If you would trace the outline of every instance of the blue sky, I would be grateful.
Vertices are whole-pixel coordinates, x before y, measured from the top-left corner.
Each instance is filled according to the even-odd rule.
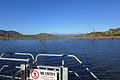
[[[84,33],[92,31],[92,30],[97,31],[104,31],[109,29],[110,28],[119,28],[120,26],[120,0],[0,0],[0,29],[5,30],[15,30],[24,34],[34,34],[46,32],[47,33]]]

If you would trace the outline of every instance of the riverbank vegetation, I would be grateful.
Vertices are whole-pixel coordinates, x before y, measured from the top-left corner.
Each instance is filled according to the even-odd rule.
[[[117,29],[109,29],[108,31],[100,32],[92,32],[87,34],[83,36],[80,36],[78,35],[74,37],[87,38],[120,38],[120,28],[115,28]]]
[[[53,34],[43,33],[32,35],[25,35],[15,31],[10,31],[0,30],[0,39],[35,39],[33,38],[38,39],[44,39],[48,38],[52,39],[63,38],[120,38],[120,28],[115,28],[117,29],[109,29],[108,31],[100,32],[93,32],[89,33],[82,35],[84,34],[80,35],[68,36],[57,36]]]

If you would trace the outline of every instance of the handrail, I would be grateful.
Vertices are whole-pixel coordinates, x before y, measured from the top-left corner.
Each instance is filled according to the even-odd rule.
[[[2,53],[0,56],[0,57],[4,57],[2,56],[6,53]]]
[[[1,77],[9,78],[13,78],[13,76],[1,75],[0,76]],[[20,79],[21,80],[21,77],[15,77],[15,79]],[[13,80],[14,79],[12,79],[12,80]]]
[[[83,63],[81,60],[74,55],[66,55],[69,57],[73,57],[74,58],[81,64]]]
[[[92,72],[90,70],[88,67],[86,67],[80,59],[74,55],[70,55],[58,54],[38,54],[35,59],[35,63],[36,63],[39,56],[56,56],[65,57],[63,56],[71,57],[75,58],[79,63],[80,64],[82,64],[85,69],[97,80],[99,80],[96,75]],[[63,59],[62,64],[64,64],[64,60]]]
[[[8,67],[8,65],[6,65],[2,66],[2,68],[0,69],[0,73],[5,67]]]
[[[82,61],[79,61],[81,60],[74,55],[67,55],[68,57],[72,57],[76,59],[80,64],[83,64],[83,67],[86,68],[87,71],[97,80],[99,80],[96,75],[92,72],[91,72],[89,68],[84,65]]]
[[[86,67],[80,59],[74,55],[70,55],[58,54],[39,54],[34,57],[32,54],[28,53],[14,53],[17,55],[27,55],[31,56],[33,60],[33,64],[36,63],[37,63],[38,57],[41,56],[48,56],[59,57],[63,57],[62,60],[62,66],[64,66],[64,57],[67,56],[65,57],[69,57],[76,58],[74,59],[80,63],[78,64],[82,64],[82,65],[93,77],[97,80],[99,80],[96,75],[92,72],[90,70],[88,67]],[[5,60],[18,61],[24,61],[28,62],[30,60],[28,59],[24,59],[10,58],[2,58],[2,56],[0,56],[0,60]],[[7,66],[3,66],[0,70],[1,71],[4,67],[8,67]],[[4,54],[5,53],[1,54],[4,55]],[[75,72],[75,74],[76,74],[76,73]],[[78,74],[77,75],[78,77]]]
[[[22,80],[21,79],[21,77],[16,77],[17,75],[18,74],[22,71],[20,66],[15,66],[15,68],[19,68],[20,70],[15,73],[14,76],[4,75],[2,75],[0,74],[0,77],[11,78],[15,78],[11,80],[18,79]],[[6,67],[9,67],[9,65],[5,65],[1,67],[3,68],[0,69],[0,72]]]
[[[14,53],[17,55],[26,55],[31,56],[34,61],[34,56],[32,54],[28,53]]]
[[[69,73],[74,73],[74,75],[76,75],[79,79],[83,79],[78,75],[79,74],[73,71],[69,71]]]
[[[0,60],[6,60],[17,61],[23,61],[28,62],[30,60],[28,59],[23,59],[11,58],[1,58],[0,56]]]
[[[39,56],[52,56],[61,57],[65,55],[63,54],[38,54],[35,59],[35,63],[36,63]]]

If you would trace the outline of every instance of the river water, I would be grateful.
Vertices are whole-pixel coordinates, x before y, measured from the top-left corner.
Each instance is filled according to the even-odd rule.
[[[30,53],[34,55],[41,54],[73,54],[77,56],[91,71],[95,73],[97,77],[101,80],[120,80],[120,39],[109,39],[105,38],[107,39],[57,39],[53,40],[51,39],[47,39],[44,41],[42,41],[38,39],[18,39],[4,40],[0,40],[0,53],[13,52],[11,53],[17,52],[21,52]],[[80,80],[94,80],[85,69],[80,66],[74,59],[70,58],[65,58],[65,66],[70,68],[70,69],[75,71],[80,75],[82,79]],[[61,63],[60,58],[45,57],[43,58],[39,58],[39,64],[46,65],[60,65],[59,63],[60,61]],[[11,65],[19,64],[17,63],[5,61],[2,61],[0,62],[0,66],[1,68],[3,64],[7,64],[8,63]],[[76,76],[72,75],[71,75],[69,79],[72,80],[79,80]],[[6,54],[5,57],[10,57],[11,54]],[[25,58],[24,56],[20,56],[18,57]],[[8,72],[12,69],[9,69],[9,70],[5,72]]]

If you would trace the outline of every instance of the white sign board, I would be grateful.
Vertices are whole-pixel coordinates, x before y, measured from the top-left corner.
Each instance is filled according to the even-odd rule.
[[[57,73],[55,71],[45,70],[33,69],[30,73],[30,79],[35,80],[57,80]]]

